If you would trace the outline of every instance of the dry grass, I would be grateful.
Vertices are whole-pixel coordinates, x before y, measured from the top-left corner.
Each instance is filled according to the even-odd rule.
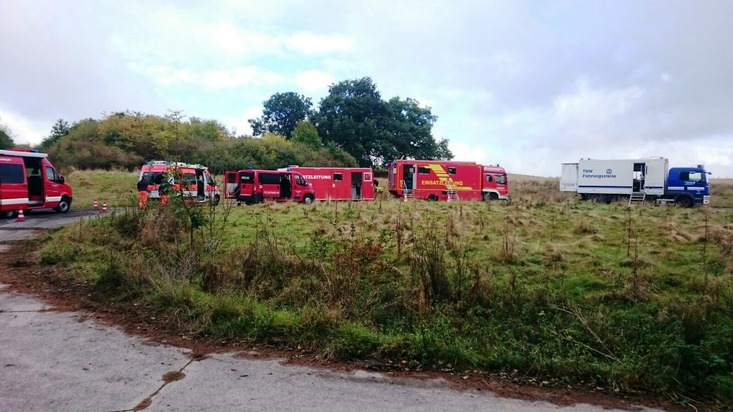
[[[733,179],[718,179],[714,178],[710,179],[711,193],[711,206],[716,207],[724,207],[728,208],[733,207]]]
[[[404,359],[427,365],[455,364],[512,369],[603,381],[614,387],[700,392],[733,393],[729,350],[733,328],[731,276],[733,264],[733,210],[717,207],[682,209],[672,206],[635,206],[582,202],[558,191],[557,179],[522,176],[513,181],[509,202],[442,202],[386,200],[374,202],[318,202],[312,205],[270,203],[233,208],[229,222],[218,227],[223,237],[219,249],[207,247],[203,233],[190,243],[179,239],[182,230],[175,213],[170,219],[156,215],[157,210],[95,221],[82,229],[59,232],[43,251],[45,262],[101,269],[97,284],[134,287],[159,310],[180,310],[179,322],[198,323],[197,329],[211,334],[311,346],[326,356],[368,356]],[[97,253],[101,229],[107,240],[105,254]],[[715,202],[728,202],[733,191],[720,191]]]

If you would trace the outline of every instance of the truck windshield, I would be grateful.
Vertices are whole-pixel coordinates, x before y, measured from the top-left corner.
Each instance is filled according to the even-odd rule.
[[[196,177],[195,173],[184,173],[180,176],[180,180],[176,178],[176,183],[191,184],[195,184],[196,182]]]
[[[163,173],[160,172],[144,172],[142,178],[142,179],[146,180],[151,184],[152,184],[157,181],[158,181],[158,177]]]
[[[684,181],[688,181],[697,182],[704,181],[704,175],[700,172],[691,171],[687,172],[682,172],[680,175],[680,179]]]

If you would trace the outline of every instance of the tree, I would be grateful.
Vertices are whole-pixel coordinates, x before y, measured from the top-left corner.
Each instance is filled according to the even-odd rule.
[[[60,118],[56,122],[52,127],[51,134],[41,142],[41,148],[46,149],[46,150],[58,142],[59,139],[69,134],[70,130],[70,126],[67,122]]]
[[[301,143],[315,150],[319,150],[322,146],[322,142],[314,124],[307,120],[303,120],[298,122],[292,134],[292,141],[295,142]]]
[[[333,142],[356,158],[362,166],[372,166],[375,160],[382,158],[382,150],[384,143],[389,137],[385,130],[387,114],[387,107],[370,78],[366,77],[361,79],[343,81],[330,87],[329,94],[321,101],[318,114],[315,118],[319,134],[325,143]]]
[[[299,94],[292,92],[276,93],[267,100],[263,102],[264,107],[262,116],[258,118],[248,120],[253,130],[253,136],[259,136],[268,133],[273,133],[282,135],[289,140],[298,122],[306,119],[310,116],[312,104],[311,99]]]
[[[371,166],[404,156],[424,159],[453,158],[447,147],[447,141],[437,143],[432,135],[432,127],[437,119],[427,107],[421,107],[417,101],[409,98],[402,100],[396,97],[387,102],[383,101],[372,80],[367,77],[361,79],[344,81],[330,87],[328,96],[321,101],[318,113],[314,117],[319,134],[325,143],[335,143],[356,158],[362,166]]]
[[[10,130],[4,125],[0,124],[0,149],[9,149],[14,148],[15,144],[10,134]]]
[[[420,106],[418,101],[408,98],[401,100],[396,96],[388,101],[389,117],[389,124],[388,129],[391,133],[391,140],[383,150],[384,155],[389,155],[388,158],[395,158],[403,156],[418,159],[451,159],[453,156],[447,146],[447,139],[437,143],[432,135],[432,128],[437,119],[431,112],[430,108]]]

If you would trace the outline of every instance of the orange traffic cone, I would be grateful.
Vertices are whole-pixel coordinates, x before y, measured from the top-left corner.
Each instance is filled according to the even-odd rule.
[[[19,222],[25,222],[25,218],[24,216],[23,209],[21,209],[18,211],[17,220]]]
[[[101,213],[107,213],[107,207],[106,202],[107,201],[103,202]]]
[[[97,199],[94,199],[93,206],[93,210],[98,210],[98,204]]]

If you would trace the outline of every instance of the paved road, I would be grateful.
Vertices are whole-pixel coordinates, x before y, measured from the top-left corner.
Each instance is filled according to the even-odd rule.
[[[188,411],[201,410],[226,411],[463,411],[604,411],[601,407],[586,405],[561,407],[548,403],[501,398],[488,392],[452,390],[443,380],[393,379],[386,375],[363,371],[349,373],[284,365],[278,359],[264,360],[243,359],[234,353],[214,355],[200,360],[192,360],[189,351],[180,348],[150,344],[140,338],[128,336],[116,328],[100,324],[82,314],[57,312],[42,302],[30,296],[7,291],[4,284],[0,287],[0,411],[131,411],[137,406],[148,405],[145,411]]]
[[[38,210],[25,214],[25,222],[20,222],[15,218],[0,218],[0,241],[11,241],[27,239],[46,229],[50,229],[64,226],[82,219],[87,219],[102,215],[100,211],[86,210],[77,210],[73,209],[66,213],[58,213],[50,209],[46,210]],[[0,251],[4,250],[4,246],[0,244]]]
[[[101,324],[84,314],[59,312],[31,296],[8,291],[6,285],[0,285],[0,411],[132,411],[145,407],[145,411],[377,411],[609,411],[605,408],[582,404],[563,408],[549,403],[502,398],[485,391],[452,389],[444,380],[395,379],[387,375],[365,371],[343,372],[284,365],[279,359],[262,360],[242,357],[235,353],[219,354],[195,361],[187,350],[171,346],[151,344],[141,338],[127,335],[117,328]],[[31,228],[52,227],[95,215],[81,212],[76,215],[34,214],[24,222],[0,222],[0,239],[9,240],[4,236],[26,230],[21,224]]]

